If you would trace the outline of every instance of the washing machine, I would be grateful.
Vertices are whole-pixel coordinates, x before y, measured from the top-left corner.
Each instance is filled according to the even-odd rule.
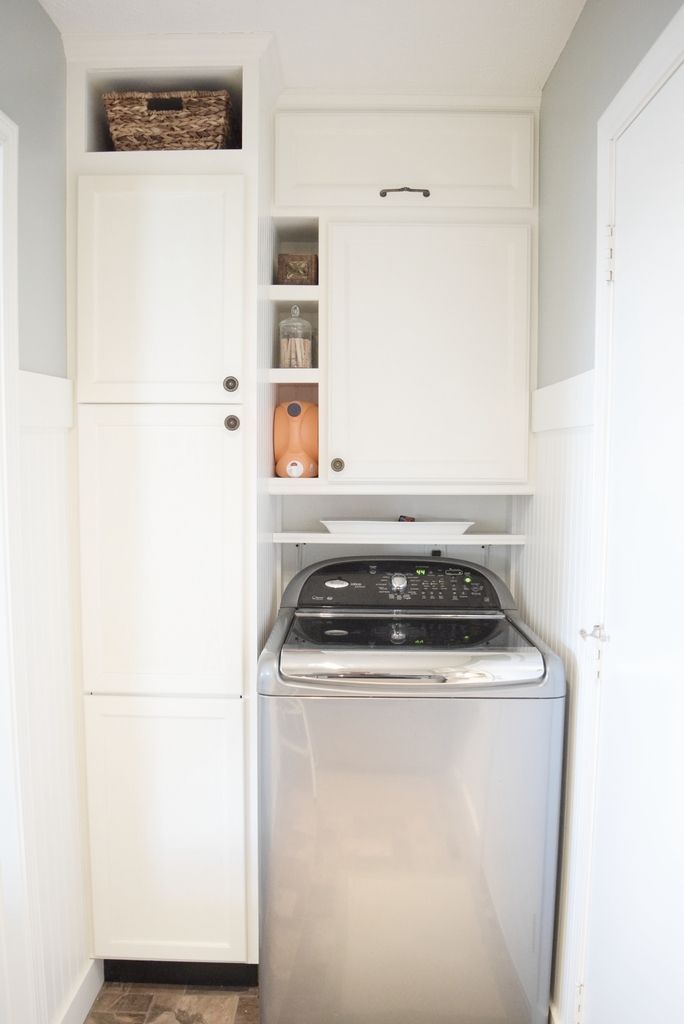
[[[481,566],[446,558],[381,558],[322,561],[300,572],[286,588],[277,620],[259,662],[260,818],[260,982],[262,1024],[547,1024],[553,936],[566,689],[561,661],[518,617],[510,591],[496,575]]]

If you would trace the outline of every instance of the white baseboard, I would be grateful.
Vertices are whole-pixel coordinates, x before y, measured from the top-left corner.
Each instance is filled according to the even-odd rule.
[[[21,428],[42,427],[61,429],[70,429],[73,425],[73,382],[68,379],[25,371],[19,371],[19,380],[18,411]]]
[[[536,390],[532,397],[532,429],[535,433],[544,431],[589,426],[594,423],[594,371],[590,370],[554,384]]]
[[[103,984],[104,978],[104,969],[102,960],[90,960],[75,987],[66,1007],[56,1019],[54,1024],[84,1024],[94,1001]]]

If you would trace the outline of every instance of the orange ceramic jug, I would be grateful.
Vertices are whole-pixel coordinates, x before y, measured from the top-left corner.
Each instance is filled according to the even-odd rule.
[[[281,403],[276,407],[274,421],[274,438],[275,472],[278,477],[300,477],[309,478],[318,476],[318,406],[313,403],[297,400]]]

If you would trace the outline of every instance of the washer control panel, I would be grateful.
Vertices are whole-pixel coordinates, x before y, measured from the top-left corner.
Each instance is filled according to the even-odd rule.
[[[356,561],[327,566],[314,571],[303,584],[298,603],[300,607],[331,607],[367,606],[371,608],[432,608],[498,610],[500,606],[495,589],[483,574],[470,566],[453,561],[398,559],[380,559],[373,561]]]

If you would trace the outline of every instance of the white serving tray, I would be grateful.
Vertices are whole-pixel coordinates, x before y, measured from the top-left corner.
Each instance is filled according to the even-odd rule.
[[[350,535],[394,535],[403,537],[410,536],[437,536],[445,538],[463,535],[475,522],[461,521],[447,521],[423,520],[412,522],[401,522],[394,520],[346,520],[326,521],[320,520],[321,524],[331,533]]]

